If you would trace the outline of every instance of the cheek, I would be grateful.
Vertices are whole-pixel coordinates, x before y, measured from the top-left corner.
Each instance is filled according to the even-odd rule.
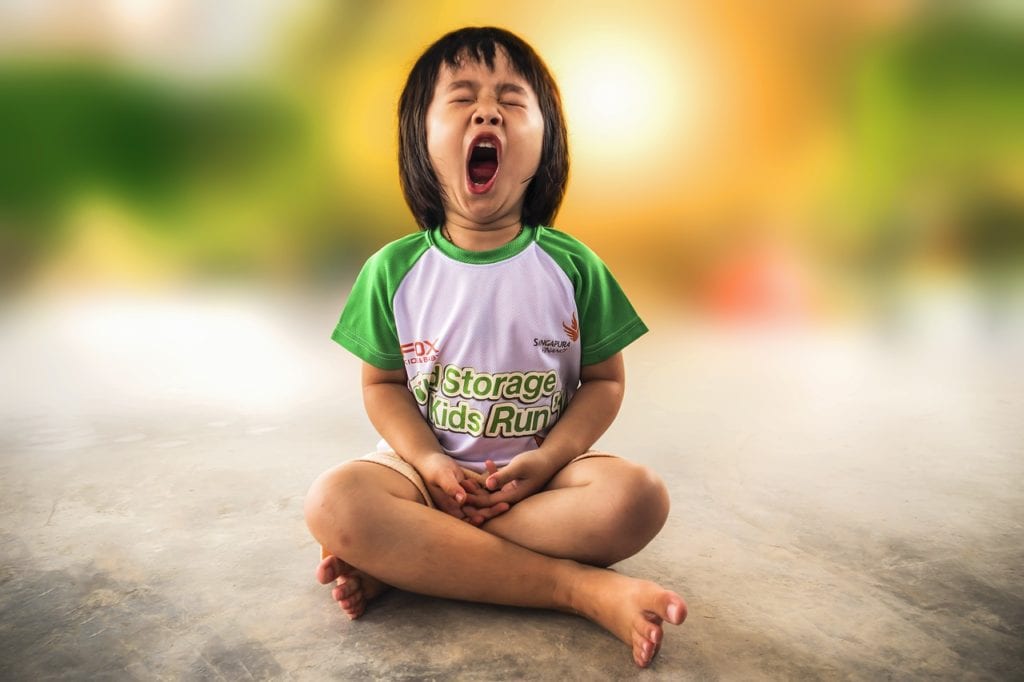
[[[538,117],[536,120],[532,120],[529,125],[524,128],[523,133],[520,139],[520,143],[525,153],[524,158],[535,169],[539,164],[543,147],[543,142],[544,126],[543,119]]]
[[[444,126],[432,127],[428,120],[427,131],[427,148],[431,163],[439,177],[443,180],[452,175],[460,175],[462,171],[460,139],[454,139],[448,130]]]

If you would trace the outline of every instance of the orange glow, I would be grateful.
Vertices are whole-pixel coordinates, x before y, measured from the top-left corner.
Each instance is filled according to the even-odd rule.
[[[15,77],[1,94],[32,135],[6,125],[5,154],[12,172],[0,225],[16,225],[3,242],[10,282],[172,279],[208,272],[277,277],[340,277],[383,243],[416,229],[399,190],[396,103],[410,67],[426,46],[450,30],[474,24],[506,27],[533,45],[551,68],[563,94],[572,158],[570,184],[555,226],[581,238],[605,259],[630,290],[643,289],[716,310],[817,308],[826,277],[835,280],[834,291],[871,290],[880,271],[911,273],[940,258],[999,297],[1020,263],[1004,225],[1020,224],[1022,175],[1017,66],[1011,63],[1021,33],[993,2],[951,16],[919,0],[867,0],[863,2],[701,3],[673,0],[482,4],[463,1],[367,3],[321,0],[226,3],[112,0],[93,12],[78,5],[45,0],[0,9],[1,52]]]

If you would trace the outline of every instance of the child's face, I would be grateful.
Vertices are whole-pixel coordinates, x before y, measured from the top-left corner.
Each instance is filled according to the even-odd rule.
[[[426,117],[427,144],[433,167],[445,192],[446,222],[454,221],[479,227],[500,227],[520,219],[525,191],[539,164],[543,141],[544,121],[535,93],[525,79],[512,69],[503,51],[498,48],[493,72],[484,64],[467,59],[456,69],[442,67]]]

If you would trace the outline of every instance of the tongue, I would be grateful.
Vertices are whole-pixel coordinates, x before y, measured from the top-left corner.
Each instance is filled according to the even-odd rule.
[[[495,160],[486,160],[484,161],[471,161],[468,166],[469,176],[473,183],[478,184],[485,184],[493,177],[496,172],[498,164]]]

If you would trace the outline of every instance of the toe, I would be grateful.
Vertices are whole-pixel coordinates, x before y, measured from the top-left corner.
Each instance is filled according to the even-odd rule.
[[[633,623],[632,639],[635,655],[639,655],[642,667],[646,667],[658,652],[663,636],[663,631],[660,625],[661,618],[648,612],[636,618]]]
[[[349,597],[338,600],[338,606],[340,606],[343,611],[350,611],[365,605],[364,600],[361,593],[357,593]]]
[[[646,633],[646,638],[653,643],[655,647],[659,647],[661,643],[663,636],[663,630],[659,627],[653,627]]]
[[[342,608],[346,609],[350,609],[365,602],[365,593],[361,590],[356,590],[347,595],[341,596],[338,600]]]
[[[343,609],[350,620],[354,620],[360,617],[365,612],[366,604],[362,599],[357,602],[353,603],[348,607],[343,607]]]
[[[648,625],[640,624],[640,630],[644,635],[648,639],[656,645],[659,645],[663,636],[663,631],[661,626],[663,619],[655,614],[650,612],[644,612],[644,618],[648,623]]]
[[[328,555],[321,561],[316,570],[316,576],[318,581],[322,584],[327,584],[335,580],[341,573],[340,560],[333,556]]]
[[[660,617],[676,625],[681,624],[685,619],[687,615],[687,608],[684,600],[678,595],[670,591],[666,591],[660,596],[658,608],[656,612]]]
[[[348,598],[357,593],[361,592],[361,582],[358,576],[354,576],[346,578],[339,579],[338,585],[332,590],[332,594],[335,600],[339,600]]]
[[[651,644],[641,636],[635,630],[632,637],[632,650],[634,662],[640,667],[645,667],[649,664],[649,659],[646,654],[644,648],[644,643]]]
[[[632,636],[632,640],[634,652],[639,658],[643,667],[647,666],[655,656],[659,648],[659,642],[649,636],[649,627],[638,626],[633,629]]]

